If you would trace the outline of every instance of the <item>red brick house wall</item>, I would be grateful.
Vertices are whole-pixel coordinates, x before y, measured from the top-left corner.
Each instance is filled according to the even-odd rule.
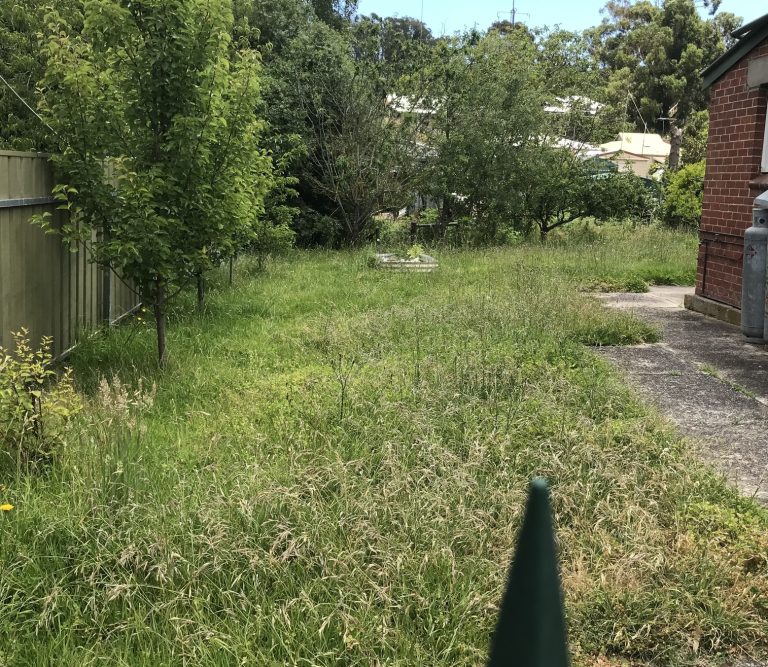
[[[696,293],[701,296],[741,308],[741,279],[744,230],[751,226],[753,199],[768,188],[768,174],[761,174],[761,162],[765,129],[767,97],[765,89],[748,89],[747,82],[748,63],[753,59],[768,55],[767,38],[710,87],[710,122],[702,216],[700,226],[700,241]]]

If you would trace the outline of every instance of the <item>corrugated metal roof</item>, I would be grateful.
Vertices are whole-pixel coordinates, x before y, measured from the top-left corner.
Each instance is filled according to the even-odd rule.
[[[619,140],[601,145],[600,148],[603,153],[610,153],[623,151],[637,155],[653,157],[668,157],[671,150],[671,145],[665,141],[659,134],[635,133],[627,133],[623,132],[619,134]]]

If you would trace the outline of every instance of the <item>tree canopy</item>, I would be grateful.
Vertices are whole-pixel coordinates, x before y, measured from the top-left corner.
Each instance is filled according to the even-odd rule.
[[[666,122],[673,117],[683,124],[689,115],[706,107],[706,96],[700,77],[701,70],[720,55],[731,43],[730,34],[742,21],[729,12],[701,18],[694,0],[666,0],[661,4],[645,0],[610,0],[605,7],[606,16],[600,25],[587,31],[591,52],[604,73],[605,83],[611,90],[614,103],[620,105],[623,97],[628,117],[638,129],[649,128],[664,131]],[[713,11],[717,10],[718,3],[710,6]]]
[[[42,54],[41,38],[46,26],[46,18],[52,10],[51,0],[27,0],[23,2],[0,2],[0,74],[7,83],[0,82],[0,148],[19,150],[46,150],[54,147],[55,141],[43,124],[34,114],[40,99],[38,85],[45,73],[45,60]],[[61,0],[55,4],[58,15],[63,16],[75,31],[82,27],[82,0]]]

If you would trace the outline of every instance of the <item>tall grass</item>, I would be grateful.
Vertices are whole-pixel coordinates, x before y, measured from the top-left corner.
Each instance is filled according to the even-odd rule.
[[[585,281],[647,273],[657,243],[669,253],[654,269],[687,276],[694,261],[690,239],[647,230],[640,235],[501,250],[442,253],[437,274],[392,275],[367,268],[363,253],[301,253],[275,261],[265,276],[242,262],[235,288],[214,287],[206,313],[172,317],[169,368],[161,375],[154,369],[153,332],[139,322],[87,343],[71,359],[79,386],[91,401],[86,423],[74,430],[64,457],[45,477],[7,479],[1,496],[17,507],[0,517],[0,601],[0,664],[19,665],[478,665],[484,662],[529,477],[544,474],[552,483],[572,646],[576,664],[705,665],[730,652],[762,650],[768,626],[767,515],[696,461],[681,438],[643,405],[586,345],[634,343],[657,339],[656,331],[626,313],[606,310],[581,290]],[[119,376],[110,388],[100,379]]]

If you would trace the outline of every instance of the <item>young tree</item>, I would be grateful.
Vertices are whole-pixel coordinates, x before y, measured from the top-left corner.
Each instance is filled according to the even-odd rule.
[[[232,13],[226,0],[92,0],[86,5],[84,34],[73,34],[64,21],[54,22],[46,50],[48,61],[42,110],[65,144],[53,159],[64,182],[56,194],[73,214],[61,231],[65,240],[89,243],[94,261],[110,268],[139,291],[142,301],[154,310],[157,327],[158,359],[164,365],[166,357],[166,314],[169,299],[191,281],[251,239],[253,226],[272,184],[271,160],[258,145],[264,124],[253,115],[259,101],[260,62],[254,52],[231,53]]]

